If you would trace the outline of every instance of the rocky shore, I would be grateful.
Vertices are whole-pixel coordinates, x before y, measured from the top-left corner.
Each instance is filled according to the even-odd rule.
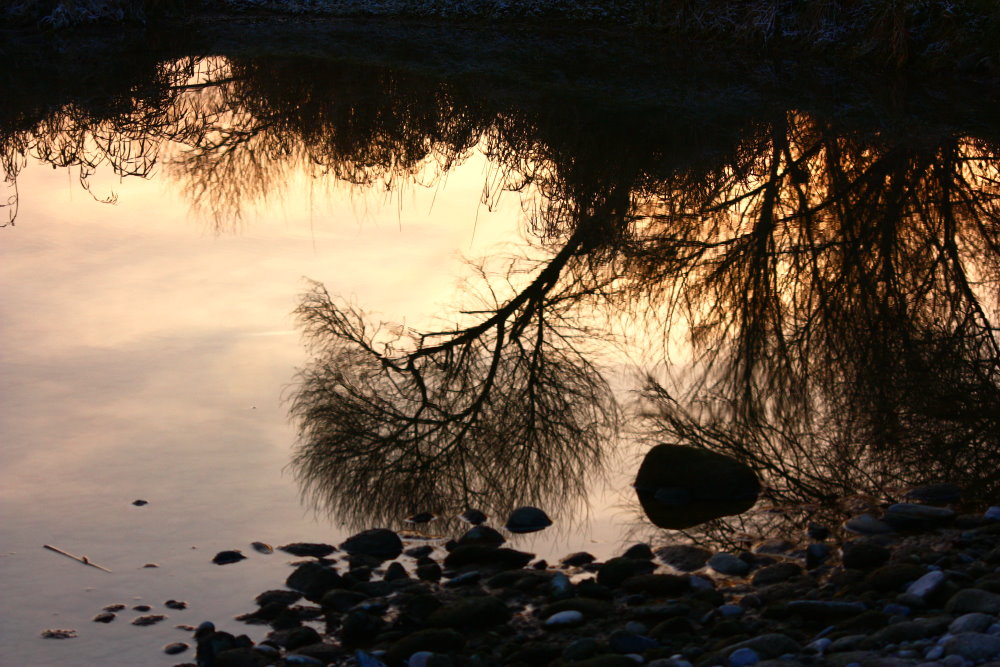
[[[1000,663],[1000,510],[992,508],[984,514],[958,514],[946,507],[906,503],[888,506],[880,515],[860,515],[839,526],[810,525],[803,541],[768,540],[743,553],[716,552],[689,544],[658,546],[637,544],[603,563],[582,551],[551,564],[505,545],[504,535],[484,525],[475,526],[458,540],[439,546],[385,529],[366,530],[339,545],[293,544],[279,548],[305,560],[295,561],[284,587],[257,595],[257,608],[236,619],[213,619],[196,630],[190,651],[200,667],[262,667],[266,665],[537,665],[626,666],[636,664],[744,667],[750,665],[943,665],[950,667]],[[268,639],[255,644],[240,632],[241,623],[269,625]]]

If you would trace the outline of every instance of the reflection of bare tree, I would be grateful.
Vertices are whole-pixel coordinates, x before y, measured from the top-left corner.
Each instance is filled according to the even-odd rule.
[[[293,399],[292,413],[301,423],[301,444],[293,464],[307,494],[344,521],[390,523],[415,510],[440,511],[474,505],[500,515],[521,503],[534,502],[552,509],[583,494],[586,480],[599,470],[606,445],[616,429],[617,407],[607,383],[582,349],[584,332],[573,316],[577,285],[560,281],[564,268],[574,260],[589,235],[601,226],[584,220],[562,250],[538,272],[534,280],[509,300],[491,305],[475,325],[437,333],[405,335],[370,326],[356,309],[334,302],[322,286],[316,285],[297,311],[308,339],[319,356],[305,372]],[[590,216],[595,220],[610,214],[607,205]],[[401,343],[413,349],[396,349]]]
[[[996,202],[998,163],[984,147],[949,137],[922,146],[845,136],[806,116],[794,116],[760,134],[740,162],[698,179],[703,188],[672,187],[646,218],[647,225],[624,252],[635,291],[667,303],[668,312],[685,314],[698,360],[682,381],[647,378],[645,393],[657,438],[674,438],[739,455],[769,475],[773,493],[785,497],[830,499],[859,491],[885,494],[902,485],[945,479],[962,482],[979,491],[993,490],[1000,401],[1000,359],[995,324],[1000,215]]]

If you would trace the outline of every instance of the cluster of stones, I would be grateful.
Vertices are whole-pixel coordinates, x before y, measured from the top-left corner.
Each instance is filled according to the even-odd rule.
[[[308,545],[309,561],[297,563],[283,588],[258,595],[258,609],[239,619],[272,627],[267,640],[257,644],[204,624],[196,636],[200,667],[263,667],[267,665],[558,665],[607,666],[645,664],[661,666],[832,665],[939,665],[961,667],[1000,661],[1000,525],[992,514],[956,516],[950,509],[902,503],[871,519],[889,527],[887,531],[865,519],[847,522],[854,533],[834,542],[823,527],[810,527],[811,545],[771,541],[744,553],[716,553],[691,545],[670,545],[655,550],[641,543],[602,563],[585,553],[572,554],[553,567],[505,544],[501,533],[479,525],[441,551],[428,545],[405,547],[397,534],[383,528],[360,533],[340,545]],[[875,530],[858,535],[858,521]]]

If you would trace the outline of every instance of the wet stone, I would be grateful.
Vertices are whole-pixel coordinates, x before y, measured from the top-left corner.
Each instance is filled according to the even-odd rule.
[[[849,532],[861,535],[876,535],[887,534],[893,532],[893,527],[869,514],[865,513],[857,516],[853,517],[845,522],[843,527]]]
[[[386,529],[369,529],[361,532],[347,539],[339,546],[350,554],[360,554],[383,560],[391,560],[396,558],[402,553],[403,545],[398,535],[393,531]]]
[[[40,636],[47,639],[68,639],[77,638],[78,635],[76,630],[70,629],[48,629],[41,631]]]
[[[474,525],[478,525],[483,523],[487,520],[487,516],[481,511],[474,509],[468,509],[460,515],[458,518],[466,522]]]
[[[287,606],[293,604],[302,598],[301,593],[294,591],[283,589],[267,590],[259,594],[255,599],[256,604],[261,607],[275,603]]]
[[[882,565],[887,562],[890,556],[888,549],[877,544],[863,540],[855,540],[842,545],[843,554],[842,558],[844,567],[856,569],[873,569]]]
[[[924,602],[940,591],[945,586],[947,579],[945,574],[940,571],[931,571],[922,575],[907,587],[906,594],[914,597]]]
[[[272,546],[266,543],[255,541],[250,544],[252,548],[259,553],[267,555],[272,554],[274,550]]]
[[[177,642],[171,643],[163,647],[163,652],[168,655],[176,655],[188,650],[189,646],[187,643],[181,642]]]
[[[649,544],[642,543],[638,543],[628,548],[622,555],[623,558],[627,558],[643,560],[652,560],[654,556],[652,549]]]
[[[977,663],[996,658],[1000,653],[1000,637],[982,633],[967,632],[955,635],[945,640],[942,645],[947,656],[957,655],[967,660]]]
[[[142,626],[148,626],[156,624],[166,619],[166,615],[156,614],[150,614],[148,615],[144,615],[136,618],[131,621],[131,625]]]
[[[887,508],[881,520],[898,530],[928,530],[941,526],[953,519],[957,515],[952,509],[911,503],[898,503]]]
[[[726,552],[721,552],[715,554],[708,559],[707,564],[711,569],[721,574],[733,576],[744,576],[750,572],[751,567],[748,563],[734,555]]]
[[[944,505],[958,502],[961,498],[962,492],[961,488],[954,484],[948,483],[935,483],[912,488],[903,495],[907,500],[932,505]]]
[[[148,504],[148,501],[143,499],[136,499],[131,503],[135,506],[140,506],[138,507],[144,506]]]
[[[525,506],[516,509],[510,514],[504,528],[513,533],[528,533],[540,531],[549,526],[552,525],[552,521],[544,511],[538,508],[529,506]]]
[[[712,553],[705,549],[689,545],[671,545],[657,549],[654,554],[659,560],[683,572],[690,572],[704,567]]]
[[[612,651],[622,654],[636,654],[640,655],[649,650],[659,647],[660,643],[655,639],[631,632],[620,630],[612,633],[607,640]]]
[[[585,552],[576,552],[562,558],[560,562],[563,566],[572,567],[579,567],[594,562],[595,558],[592,554]]]
[[[488,526],[482,525],[477,525],[461,536],[458,541],[458,545],[473,545],[499,547],[507,541],[498,531]]]
[[[324,565],[318,562],[307,562],[296,568],[289,576],[285,582],[288,587],[303,594],[306,598],[314,602],[319,601],[326,592],[332,589],[341,587],[343,583],[342,578],[335,569]]]
[[[417,559],[418,559],[430,556],[434,550],[430,545],[420,545],[404,550],[404,555]]]
[[[113,621],[116,617],[115,613],[105,611],[97,614],[92,620],[94,622],[105,623],[109,623]]]
[[[614,588],[618,586],[627,579],[631,577],[652,572],[656,567],[648,560],[620,557],[609,560],[601,565],[597,572],[597,582],[602,585]]]
[[[218,552],[213,558],[212,562],[218,565],[233,564],[245,559],[246,557],[238,550],[226,550]]]
[[[165,602],[164,606],[170,609],[177,610],[183,610],[188,608],[188,604],[187,602],[170,599]]]
[[[126,609],[126,604],[114,603],[116,604],[110,604],[103,607],[103,611],[113,612],[117,612]]]
[[[557,628],[570,627],[582,624],[584,621],[584,616],[580,611],[568,610],[553,614],[544,620],[545,627],[552,628]]]
[[[767,566],[757,571],[752,579],[753,586],[767,586],[783,582],[791,578],[799,575],[803,573],[802,567],[795,563],[783,562]]]
[[[985,590],[975,589],[965,589],[958,592],[949,599],[945,609],[950,613],[959,614],[972,613],[976,612],[994,615],[1000,613],[1000,595]]]
[[[321,543],[313,543],[299,542],[279,546],[278,549],[285,552],[298,557],[310,557],[323,558],[335,552],[336,548],[332,545]]]

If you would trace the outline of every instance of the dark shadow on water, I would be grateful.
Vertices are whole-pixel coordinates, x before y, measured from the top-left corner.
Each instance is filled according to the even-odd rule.
[[[898,499],[906,487],[946,480],[963,486],[970,501],[995,497],[1000,488],[994,465],[1000,450],[1000,352],[996,330],[1000,247],[1000,128],[991,105],[965,105],[959,116],[907,90],[838,98],[762,90],[723,78],[716,84],[675,83],[672,102],[602,106],[532,90],[522,97],[463,79],[325,59],[237,56],[134,63],[136,71],[91,100],[76,91],[56,104],[32,101],[0,115],[0,154],[11,186],[29,158],[79,170],[81,180],[104,163],[120,173],[144,176],[170,152],[167,169],[192,202],[225,230],[251,205],[300,171],[361,187],[396,187],[420,175],[440,175],[482,149],[502,174],[497,188],[524,192],[530,206],[525,222],[532,245],[527,255],[478,267],[483,302],[459,305],[436,333],[387,328],[315,284],[296,311],[312,355],[291,398],[291,413],[302,433],[292,466],[310,502],[352,526],[391,525],[415,511],[454,512],[473,506],[498,516],[518,504],[535,503],[555,512],[579,501],[625,435],[645,443],[680,442],[730,455],[758,471],[768,505],[845,508],[845,498]],[[636,359],[636,400],[622,402],[607,382],[608,350],[617,347]],[[732,520],[711,530],[733,530]]]

